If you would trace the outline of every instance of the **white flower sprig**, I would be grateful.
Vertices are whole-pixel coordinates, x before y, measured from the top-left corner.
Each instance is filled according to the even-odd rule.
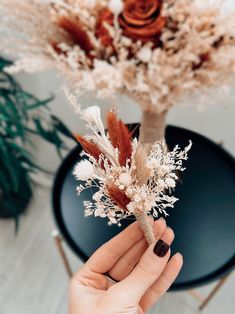
[[[131,134],[127,127],[119,120],[114,112],[109,112],[107,116],[108,133],[105,133],[103,124],[101,120],[100,109],[96,106],[83,110],[75,103],[75,99],[70,97],[72,101],[92,132],[91,136],[87,137],[77,136],[78,140],[81,144],[85,152],[86,159],[79,162],[74,169],[74,174],[77,180],[82,181],[77,188],[78,195],[87,189],[94,188],[99,190],[94,193],[92,201],[84,201],[85,211],[85,216],[93,215],[97,217],[108,218],[110,224],[116,224],[120,225],[120,221],[125,218],[132,216],[146,216],[151,214],[156,218],[159,214],[168,215],[166,209],[173,206],[178,199],[171,195],[171,191],[176,185],[178,178],[178,172],[184,171],[183,162],[188,159],[188,152],[192,146],[191,142],[182,152],[177,145],[173,151],[168,151],[168,148],[164,140],[155,143],[147,150],[136,138],[132,139]]]

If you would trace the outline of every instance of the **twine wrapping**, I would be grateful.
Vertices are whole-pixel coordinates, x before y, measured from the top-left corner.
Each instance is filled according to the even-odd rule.
[[[138,180],[139,178],[139,183],[146,184],[148,179],[148,174],[145,168],[141,164],[145,164],[144,161],[146,158],[146,153],[151,144],[156,141],[163,139],[165,135],[166,119],[166,115],[167,111],[161,113],[157,113],[153,111],[148,110],[144,110],[143,112],[141,125],[140,130],[140,142],[145,144],[145,150],[140,147],[137,151],[136,157],[137,170],[136,168],[137,176]],[[139,223],[140,227],[143,232],[147,242],[150,246],[154,241],[155,243],[155,238],[152,226],[151,226],[146,214],[142,212],[138,211],[135,215],[136,218]]]
[[[149,221],[148,218],[147,214],[143,213],[144,212],[137,211],[135,214],[136,219],[138,222],[143,233],[148,244],[149,245],[150,245],[155,242],[155,238],[152,226],[151,226]]]
[[[142,115],[142,119],[140,131],[140,140],[141,142],[146,144],[150,144],[156,141],[161,140],[163,139],[165,135],[166,121],[166,115],[167,111],[165,111],[161,113],[157,113],[153,111],[144,110]]]

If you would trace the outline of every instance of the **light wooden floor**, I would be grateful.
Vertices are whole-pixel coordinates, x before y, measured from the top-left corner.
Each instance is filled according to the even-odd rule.
[[[14,235],[14,223],[11,221],[0,221],[0,314],[67,314],[67,288],[68,280],[59,258],[51,237],[51,232],[54,227],[50,205],[50,189],[37,188],[35,192],[35,196],[26,215],[22,218],[19,232],[17,236]],[[180,293],[168,293],[155,308],[150,313],[171,314],[193,314],[197,313],[197,302],[186,292]],[[228,282],[204,312],[206,314],[231,314],[235,313],[235,300],[234,296],[235,286],[235,275],[232,275]],[[67,249],[74,271],[81,266],[81,262]],[[208,291],[208,287],[203,289]]]

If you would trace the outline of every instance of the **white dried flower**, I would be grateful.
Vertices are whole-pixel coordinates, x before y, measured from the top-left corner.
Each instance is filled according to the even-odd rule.
[[[164,180],[160,179],[157,181],[157,188],[158,192],[162,192],[165,188],[165,184]]]
[[[140,195],[138,194],[136,194],[133,199],[135,199],[133,200],[137,203],[141,202],[141,200],[142,200]]]
[[[94,9],[97,1],[95,0],[83,0],[84,6],[88,9]]]
[[[92,210],[90,209],[85,209],[85,214],[84,212],[85,216],[85,217],[92,216],[94,214]]]
[[[170,178],[166,178],[165,181],[165,185],[166,183],[167,187],[171,188],[175,188],[176,187],[176,183],[174,179]]]
[[[160,165],[158,160],[154,159],[156,158],[150,158],[152,159],[148,160],[148,167],[151,169],[158,169]]]
[[[76,164],[76,165],[74,169],[73,173],[77,180],[85,181],[94,177],[94,167],[90,161],[86,160],[83,160]]]
[[[94,199],[92,200],[96,200],[94,201],[99,202],[100,201],[102,197],[102,192],[101,194],[99,190],[98,192],[95,193],[92,198]]]
[[[161,165],[158,169],[158,173],[160,177],[164,177],[165,175],[171,171],[170,167],[165,165]]]
[[[115,15],[117,16],[122,12],[124,5],[122,0],[110,0],[109,3],[109,5],[108,5],[110,9],[114,14]]]
[[[129,186],[132,182],[132,178],[130,174],[128,173],[122,173],[121,175],[120,173],[119,180],[120,184],[124,185],[125,186]]]
[[[136,209],[136,207],[135,202],[130,202],[127,206],[127,208],[130,213],[134,213]]]
[[[94,216],[97,217],[106,217],[106,215],[104,211],[104,208],[101,206],[97,206],[97,207],[94,212]]]
[[[99,107],[97,106],[91,106],[87,108],[83,111],[83,117],[88,123],[94,127],[94,126],[98,129],[99,133],[100,131],[103,135],[104,131],[104,127],[101,118],[101,112]]]
[[[138,52],[136,56],[139,60],[145,63],[149,63],[151,61],[152,55],[152,51],[151,47],[150,47],[145,46],[141,48]]]

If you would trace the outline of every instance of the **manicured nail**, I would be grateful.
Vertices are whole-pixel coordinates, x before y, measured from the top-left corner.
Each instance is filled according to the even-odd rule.
[[[164,257],[167,253],[169,249],[169,245],[162,240],[159,240],[154,247],[153,252],[159,257]]]

